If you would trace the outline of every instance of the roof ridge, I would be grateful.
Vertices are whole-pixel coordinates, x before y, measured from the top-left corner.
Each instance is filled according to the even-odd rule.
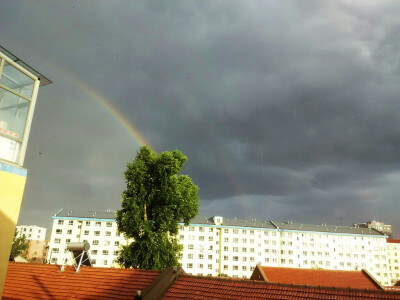
[[[400,294],[400,291],[377,290],[359,289],[354,289],[350,287],[346,288],[339,287],[319,286],[314,286],[310,285],[278,283],[261,281],[257,280],[253,280],[240,278],[236,278],[228,277],[230,278],[222,277],[204,276],[200,276],[189,274],[185,274],[180,276],[182,278],[186,277],[191,278],[222,281],[229,282],[248,283],[253,284],[268,285],[286,287],[293,287],[304,288],[324,290],[347,291],[353,292],[358,293],[356,292],[370,293],[372,294],[377,293],[381,294],[383,293]]]

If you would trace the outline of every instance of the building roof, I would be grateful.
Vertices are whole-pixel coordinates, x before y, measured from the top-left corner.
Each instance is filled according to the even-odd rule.
[[[221,226],[243,227],[263,229],[269,229],[299,231],[322,232],[342,234],[371,235],[384,237],[384,234],[372,228],[358,228],[350,226],[341,226],[322,224],[307,224],[287,222],[280,222],[268,220],[252,219],[237,219],[223,218],[223,223]],[[100,219],[116,220],[114,212],[110,210],[106,211],[90,211],[68,210],[62,209],[52,218],[77,218]],[[215,225],[212,217],[196,216],[189,224],[208,225]]]
[[[40,86],[42,86],[53,83],[52,82],[52,81],[34,69],[26,63],[20,59],[12,53],[6,49],[4,47],[0,46],[0,52],[4,53],[6,56],[16,63],[21,66],[34,75],[39,78],[40,82]]]
[[[62,209],[56,213],[53,218],[79,218],[96,219],[100,219],[115,220],[115,216],[114,211],[110,210],[105,211],[87,210],[89,211],[79,210],[70,210]]]
[[[400,239],[386,239],[387,243],[400,243]]]
[[[186,275],[182,275],[169,289],[164,295],[162,299],[190,299],[194,300],[199,299],[248,299],[252,300],[259,299],[361,299],[400,299],[400,293],[384,291],[351,290],[349,289],[317,287],[287,285],[253,281],[249,280],[240,280],[210,277],[201,277]]]
[[[60,267],[55,265],[41,265],[25,263],[9,263],[2,300],[19,299],[134,299],[138,290],[142,291],[142,300],[172,299],[319,299],[400,299],[400,293],[389,291],[380,291],[319,287],[301,286],[271,283],[260,281],[193,276],[186,275],[181,268],[169,268],[162,272],[130,269],[117,269],[81,267],[80,273],[74,273],[74,269],[70,267],[63,272],[59,271]]]
[[[9,262],[2,299],[41,299],[45,298],[58,299],[134,299],[138,290],[144,290],[162,272],[156,271],[129,269],[96,268],[92,267],[81,267],[79,273],[75,273],[74,268],[68,266],[64,272],[60,272],[60,266],[55,265],[43,264],[15,263]]]
[[[369,273],[364,270],[360,271],[349,271],[333,270],[311,269],[291,268],[277,267],[266,267],[258,265],[251,278],[257,280],[254,275],[259,271],[263,280],[273,283],[279,283],[301,285],[326,287],[347,288],[358,289],[379,290],[383,289],[380,285]]]

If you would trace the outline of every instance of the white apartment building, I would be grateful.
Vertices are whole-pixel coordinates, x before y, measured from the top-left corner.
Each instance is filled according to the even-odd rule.
[[[396,239],[387,239],[387,247],[388,259],[390,276],[391,280],[391,284],[389,285],[393,285],[400,281],[400,263],[399,265],[400,259],[400,240]]]
[[[391,268],[396,269],[396,264],[394,259],[389,260],[387,236],[371,228],[359,228],[348,226],[335,226],[324,224],[315,225],[288,222],[230,219],[215,216],[210,218],[198,217],[193,220],[189,226],[180,225],[178,236],[183,248],[180,259],[182,266],[187,273],[215,276],[219,274],[226,274],[232,277],[238,277],[249,278],[257,263],[267,266],[274,266],[304,268],[317,268],[343,270],[356,270],[365,269],[384,285],[390,285],[392,281]],[[114,260],[118,254],[119,245],[127,243],[123,235],[117,233],[117,228],[113,212],[88,212],[84,213],[62,210],[54,216],[48,259],[50,263],[62,264],[67,243],[88,241],[91,245],[90,254],[94,267],[112,266]]]
[[[19,225],[15,227],[17,231],[17,236],[20,236],[25,235],[26,240],[45,241],[46,233],[47,229],[43,227],[39,227],[35,225]]]

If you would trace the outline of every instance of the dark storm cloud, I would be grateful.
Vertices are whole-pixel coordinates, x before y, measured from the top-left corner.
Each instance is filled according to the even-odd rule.
[[[53,213],[58,207],[117,208],[124,185],[122,173],[126,162],[134,157],[137,146],[113,119],[73,82],[79,81],[92,86],[126,115],[157,151],[180,149],[189,157],[185,170],[200,188],[202,211],[208,214],[221,213],[241,217],[263,217],[314,222],[326,221],[351,223],[378,217],[399,226],[388,212],[398,210],[396,194],[400,179],[397,175],[400,163],[399,79],[400,75],[400,41],[398,15],[400,4],[394,1],[369,1],[359,5],[349,1],[304,1],[300,2],[260,1],[186,1],[171,3],[152,1],[130,3],[114,2],[98,2],[96,6],[87,3],[75,2],[29,4],[3,0],[0,11],[1,42],[51,75],[55,84],[41,90],[26,162],[31,171],[22,211],[25,219],[39,205]],[[65,79],[65,73],[73,74],[72,78]]]

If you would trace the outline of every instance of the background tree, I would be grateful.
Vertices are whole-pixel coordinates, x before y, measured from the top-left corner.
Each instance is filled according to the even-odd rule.
[[[178,175],[188,158],[177,150],[170,152],[163,152],[159,155],[147,146],[143,146],[139,150],[135,159],[127,165],[125,176],[127,187],[122,196],[122,209],[116,212],[116,219],[119,231],[125,233],[126,237],[135,239],[129,246],[122,246],[117,262],[126,267],[132,267],[144,269],[162,269],[179,264],[178,256],[182,248],[176,237],[178,230],[178,222],[184,222],[186,226],[198,214],[199,200],[197,195],[198,187],[194,185],[190,177],[183,175]]]
[[[16,257],[20,255],[24,257],[25,256],[25,252],[29,246],[27,241],[26,240],[25,235],[18,236],[17,233],[17,231],[15,231],[11,250],[11,255],[14,257]]]

